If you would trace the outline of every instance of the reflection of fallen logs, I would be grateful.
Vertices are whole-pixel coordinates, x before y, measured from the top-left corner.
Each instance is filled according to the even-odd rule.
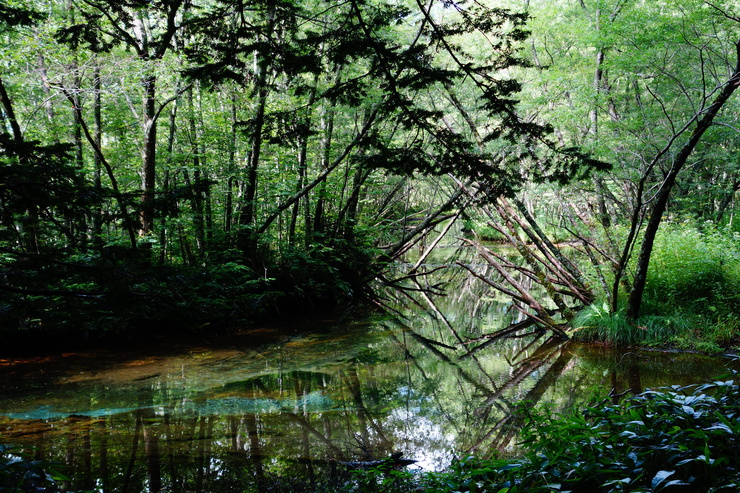
[[[521,362],[514,368],[508,381],[504,384],[495,392],[488,396],[483,405],[485,406],[490,405],[502,396],[505,391],[519,385],[524,379],[528,377],[548,362],[557,354],[562,350],[562,342],[553,338],[546,341],[536,350],[534,354]]]
[[[411,465],[417,462],[416,460],[406,459],[402,459],[403,453],[401,452],[397,452],[392,454],[387,458],[379,460],[359,461],[338,461],[338,463],[346,466],[350,469],[377,469],[381,471],[386,471]]]
[[[540,368],[546,362],[550,360],[556,355],[555,360],[542,376],[520,401],[526,402],[528,406],[534,406],[540,401],[545,393],[558,379],[563,374],[573,357],[573,353],[567,350],[567,345],[560,345],[556,351],[548,354],[539,363],[535,368]],[[472,446],[468,450],[469,454],[483,449],[503,451],[516,436],[524,420],[524,414],[513,411],[500,420]],[[496,401],[489,398],[483,405],[487,406],[493,405]],[[532,374],[529,370],[527,374]]]
[[[478,351],[486,347],[503,338],[514,338],[519,336],[519,332],[525,329],[533,326],[537,324],[537,320],[531,317],[530,317],[520,322],[514,323],[503,329],[498,330],[492,334],[485,336],[485,341],[472,348],[460,357],[460,360],[471,356]],[[484,338],[479,338],[474,340],[466,341],[466,344],[471,344],[479,341]],[[531,335],[531,333],[527,333],[524,335]]]
[[[529,306],[536,314],[532,314],[527,312],[516,304],[515,307],[531,318],[535,320],[542,328],[550,330],[558,336],[567,340],[568,337],[563,328],[563,325],[557,322],[551,317],[551,313],[535,298],[523,284],[519,282],[508,272],[507,267],[511,268],[511,265],[502,265],[501,259],[497,259],[493,253],[479,243],[466,239],[462,240],[475,247],[482,258],[498,272],[512,289],[510,289],[483,276],[477,273],[471,268],[462,263],[458,262],[459,265],[465,268],[477,277],[485,282],[492,287],[516,300]],[[554,294],[548,290],[552,298]],[[560,298],[556,295],[554,298]]]
[[[328,449],[336,456],[342,456],[343,452],[327,437],[310,424],[307,419],[294,413],[287,412],[282,413],[297,423],[305,430],[327,446]]]

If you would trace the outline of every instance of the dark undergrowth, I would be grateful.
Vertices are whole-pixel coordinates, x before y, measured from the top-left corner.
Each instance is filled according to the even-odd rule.
[[[338,315],[352,305],[361,302],[370,295],[368,279],[373,277],[373,252],[359,244],[335,243],[331,245],[315,245],[302,249],[283,249],[278,256],[266,251],[247,261],[238,251],[225,249],[212,252],[190,265],[159,265],[152,252],[112,247],[88,254],[66,255],[24,256],[5,254],[0,269],[4,280],[0,302],[0,337],[3,352],[18,350],[33,352],[61,345],[73,347],[89,344],[145,343],[154,336],[189,335],[225,333],[252,323],[286,322],[315,315]]]

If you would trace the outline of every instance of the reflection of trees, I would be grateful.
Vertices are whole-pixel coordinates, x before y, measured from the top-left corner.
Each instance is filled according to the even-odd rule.
[[[436,356],[453,370],[458,380],[457,385],[459,389],[468,388],[472,390],[473,398],[468,398],[459,412],[445,409],[446,403],[459,407],[459,401],[450,401],[449,396],[443,396],[433,392],[435,403],[456,429],[458,434],[465,435],[465,442],[469,444],[457,443],[468,452],[478,452],[503,448],[513,439],[516,421],[516,404],[520,402],[529,402],[535,404],[540,401],[545,392],[554,384],[572,357],[572,353],[567,351],[562,341],[550,338],[541,343],[531,354],[512,364],[506,378],[502,381],[501,374],[494,375],[487,371],[482,363],[474,355],[467,358],[475,361],[475,365],[462,365],[460,358],[452,358],[444,354],[425,337],[414,337],[413,331],[407,329],[411,334],[411,339],[419,342],[423,348],[436,348],[428,353]],[[409,347],[408,352],[419,369],[421,378],[428,378],[419,362],[428,355],[415,357]],[[526,379],[536,381],[525,395],[518,395]],[[519,357],[532,349],[529,343],[516,353],[513,360],[517,361]],[[534,372],[541,372],[540,376],[533,378]],[[457,397],[464,396],[466,392],[458,392]],[[464,416],[460,419],[461,411]]]
[[[147,422],[143,429],[143,435],[147,476],[147,481],[150,493],[158,493],[162,488],[162,478],[161,459],[159,443],[159,432],[158,425],[155,420],[156,418],[152,408],[145,408],[140,411],[142,422]]]
[[[538,350],[535,355],[524,360],[514,372],[515,376],[505,385],[515,385],[515,381],[524,374],[533,372],[547,363],[552,362],[545,372],[523,398],[521,402],[536,404],[541,400],[547,390],[559,379],[571,360],[573,355],[561,341],[554,345],[551,341],[546,341]],[[467,451],[486,454],[493,450],[502,451],[507,447],[515,436],[523,419],[521,414],[502,396],[504,388],[496,395],[491,395],[477,411],[488,412],[498,400],[506,403],[507,409],[502,418],[489,430],[481,435],[478,441],[472,444]]]
[[[524,325],[526,317],[511,307],[511,301],[491,292],[460,267],[437,272],[435,281],[421,276],[427,266],[419,265],[416,275],[402,280],[411,289],[387,292],[384,302],[393,307],[396,318],[377,323],[365,331],[383,333],[383,337],[363,339],[348,356],[329,358],[325,355],[336,347],[317,338],[323,362],[315,367],[276,357],[257,371],[238,372],[242,361],[218,362],[217,370],[240,376],[202,390],[186,389],[181,378],[161,376],[148,380],[138,399],[139,410],[94,418],[79,416],[39,420],[30,434],[45,439],[36,456],[68,462],[76,475],[70,489],[96,488],[104,492],[268,491],[274,477],[290,477],[306,485],[321,477],[341,473],[343,461],[377,459],[399,450],[417,461],[455,446],[457,452],[485,454],[510,447],[520,426],[519,403],[549,401],[563,408],[571,406],[579,389],[597,384],[612,389],[613,396],[644,388],[644,360],[626,354],[591,367],[581,362],[580,346],[562,343]],[[96,390],[93,398],[101,402],[119,402],[106,396],[107,390]],[[518,338],[500,337],[499,327],[509,326]],[[428,287],[444,286],[448,296],[434,296]],[[496,274],[485,263],[477,267],[489,278]],[[458,259],[465,262],[462,249]]]
[[[125,493],[131,491],[131,483],[135,465],[137,460],[138,452],[139,437],[142,426],[142,420],[139,412],[137,414],[135,420],[135,426],[132,438],[133,442],[130,448],[130,455],[123,478],[122,492]]]
[[[545,337],[546,332],[536,326],[536,319],[522,311],[520,317],[504,319],[497,329],[488,335],[477,336],[469,321],[475,322],[476,316],[452,322],[445,314],[448,308],[440,306],[435,296],[421,284],[422,278],[417,274],[410,281],[412,288],[404,291],[402,296],[413,297],[416,303],[424,306],[431,315],[426,321],[437,324],[432,328],[404,319],[405,338],[396,340],[419,368],[420,377],[425,379],[429,373],[422,370],[421,362],[433,357],[450,369],[457,379],[457,389],[471,389],[471,395],[462,406],[436,392],[432,392],[437,406],[445,409],[442,413],[459,430],[465,430],[464,439],[457,442],[464,453],[487,454],[495,450],[504,450],[510,445],[522,423],[523,415],[517,411],[519,403],[536,406],[572,367],[575,357],[568,344],[558,337]],[[472,307],[466,306],[451,312],[458,314],[468,308],[471,314],[479,313],[486,293],[470,283],[471,277],[460,281],[460,269],[449,268],[451,274],[448,280],[448,292],[453,296],[463,291],[473,296],[467,299],[458,296],[456,301],[470,303],[469,299],[475,300]],[[626,364],[626,372],[619,372],[614,365],[608,385],[615,400],[626,392],[639,393],[642,389],[638,364]],[[509,366],[502,372],[490,372],[478,356],[487,357],[484,349],[496,352],[507,359]],[[527,294],[536,287],[531,277],[523,276],[516,281]],[[489,265],[476,265],[477,278],[490,279],[495,273],[487,271]],[[565,408],[574,405],[573,393],[564,393]],[[455,262],[473,273],[472,266],[459,259]],[[585,375],[574,382],[575,387],[583,387]],[[418,342],[418,349],[414,350],[407,344],[408,340]],[[513,306],[522,301],[515,298],[508,303]],[[467,394],[459,391],[458,397]],[[468,351],[459,352],[464,346]],[[505,313],[499,309],[493,313]]]
[[[459,451],[482,453],[505,448],[514,438],[520,423],[515,411],[519,402],[541,402],[564,377],[576,357],[572,347],[539,337],[493,345],[469,355],[465,348],[469,332],[460,330],[455,319],[434,303],[434,297],[420,297],[431,315],[426,324],[412,324],[399,331],[388,325],[388,336],[380,345],[341,365],[320,371],[283,371],[230,383],[199,397],[191,405],[183,401],[165,403],[151,398],[141,400],[142,410],[97,418],[76,416],[44,423],[47,439],[42,458],[67,460],[78,474],[70,489],[82,489],[82,485],[98,484],[103,492],[174,491],[267,491],[274,477],[294,477],[305,484],[342,471],[341,460],[371,457],[378,458],[398,449],[417,461],[434,448],[453,445],[423,434],[435,429],[455,434]],[[617,390],[636,387],[639,375],[632,370],[641,360],[622,358],[614,373]],[[264,405],[264,409],[243,410],[228,408],[229,398],[249,406]],[[312,409],[311,397],[324,396],[332,402]],[[424,440],[424,449],[407,448],[413,439]],[[166,386],[166,380],[152,384],[153,394],[156,386]],[[581,376],[571,382],[573,386],[581,385]],[[565,391],[565,398],[572,399],[572,392]],[[611,385],[611,377],[607,375],[605,385]]]
[[[422,362],[433,356],[453,372],[442,372],[456,376],[457,402],[432,390],[435,404],[462,438],[457,445],[466,452],[484,453],[507,447],[515,436],[520,420],[516,410],[518,403],[527,402],[533,405],[539,402],[567,368],[573,357],[561,340],[551,337],[545,339],[543,331],[537,329],[533,318],[522,313],[516,317],[503,317],[495,331],[487,336],[480,336],[481,329],[474,327],[480,313],[492,312],[499,315],[507,313],[513,302],[508,302],[509,308],[491,310],[491,305],[496,303],[495,299],[487,306],[481,301],[490,295],[484,283],[475,283],[467,271],[476,272],[478,277],[489,279],[495,275],[489,263],[473,267],[464,257],[452,260],[466,269],[448,268],[447,291],[456,302],[466,304],[450,312],[458,316],[454,321],[444,314],[449,312],[442,297],[442,306],[422,283],[424,279],[419,274],[411,278],[399,274],[398,278],[408,280],[411,287],[402,291],[402,296],[414,299],[415,304],[424,306],[431,316],[424,321],[435,323],[434,329],[420,325],[414,320],[404,320],[405,337],[397,341],[417,367],[421,378],[427,379],[430,372],[423,371]],[[508,368],[495,372],[487,368],[479,355],[486,359],[484,349],[500,352],[507,347]],[[524,291],[529,292],[533,287],[531,278],[523,277],[518,281]],[[416,351],[406,343],[409,339],[418,343]],[[467,312],[472,315],[461,320],[459,314]],[[466,396],[463,405],[458,401],[461,396]],[[510,340],[519,338],[514,344]]]

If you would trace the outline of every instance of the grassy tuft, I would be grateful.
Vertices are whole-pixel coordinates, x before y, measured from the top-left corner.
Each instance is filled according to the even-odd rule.
[[[627,320],[623,309],[616,313],[610,313],[607,303],[595,303],[580,311],[572,323],[572,335],[574,340],[585,342],[598,342],[621,347],[636,346],[661,346],[671,343],[684,334],[691,332],[692,326],[689,320],[679,314],[667,315],[649,315],[640,318],[637,323],[632,323]]]

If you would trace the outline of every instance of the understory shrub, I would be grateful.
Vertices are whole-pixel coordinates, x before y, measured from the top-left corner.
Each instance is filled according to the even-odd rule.
[[[649,346],[664,345],[672,341],[681,335],[691,331],[691,321],[681,314],[657,315],[642,316],[636,324],[628,321],[623,310],[612,314],[607,303],[595,303],[581,310],[572,322],[573,329],[572,333],[573,339],[583,342],[604,342],[612,345],[624,347],[629,346]]]
[[[664,313],[668,310],[681,310],[708,315],[737,312],[740,307],[740,293],[736,290],[740,282],[740,234],[726,229],[717,229],[712,226],[708,226],[702,230],[668,223],[656,238],[648,274],[643,308],[646,314],[657,313]]]
[[[286,248],[280,252],[247,259],[242,252],[227,249],[211,252],[191,264],[159,264],[151,252],[135,251],[124,248],[106,248],[83,255],[67,255],[63,251],[51,260],[44,258],[40,268],[27,259],[10,256],[0,266],[0,275],[12,281],[0,303],[0,336],[5,342],[5,349],[38,348],[39,343],[56,348],[59,343],[70,344],[115,340],[139,341],[153,335],[192,334],[204,331],[225,330],[252,322],[277,318],[310,316],[315,312],[326,314],[367,296],[377,253],[359,239],[319,243],[302,248]]]

